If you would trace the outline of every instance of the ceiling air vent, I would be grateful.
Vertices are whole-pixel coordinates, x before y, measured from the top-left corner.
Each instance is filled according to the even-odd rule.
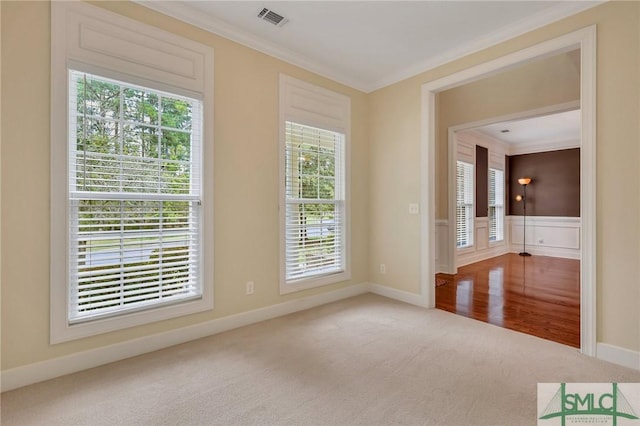
[[[285,17],[267,8],[263,8],[257,16],[261,19],[271,23],[276,26],[280,26],[284,25],[287,21]]]

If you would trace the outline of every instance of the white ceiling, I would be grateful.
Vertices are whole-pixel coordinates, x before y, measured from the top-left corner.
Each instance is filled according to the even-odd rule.
[[[543,143],[548,145],[555,144],[559,144],[566,145],[567,142],[573,142],[579,145],[581,130],[581,110],[570,111],[526,119],[499,123],[490,125],[475,129],[473,130],[512,145],[533,144],[538,144]],[[506,133],[501,132],[506,129],[510,131]]]
[[[602,1],[346,1],[166,1],[137,0],[140,4],[182,20],[365,92],[369,92],[409,77],[467,54],[474,52],[602,3]],[[281,28],[259,19],[257,15],[265,6],[289,19]]]

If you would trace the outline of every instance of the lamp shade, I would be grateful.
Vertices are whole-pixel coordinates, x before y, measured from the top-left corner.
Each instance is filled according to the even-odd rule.
[[[522,185],[528,185],[532,180],[532,179],[528,177],[523,177],[525,178],[520,178],[518,179],[518,183]]]

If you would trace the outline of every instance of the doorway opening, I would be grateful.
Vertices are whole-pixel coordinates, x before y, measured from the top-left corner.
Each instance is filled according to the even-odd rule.
[[[436,262],[442,253],[436,253],[437,219],[441,220],[436,213],[436,191],[436,147],[437,143],[436,116],[436,97],[440,92],[499,73],[526,63],[561,53],[579,49],[580,67],[580,96],[581,136],[580,159],[581,164],[580,179],[580,209],[581,225],[580,244],[582,260],[580,264],[580,351],[585,354],[595,357],[596,339],[595,281],[596,277],[595,186],[595,105],[595,61],[596,32],[594,25],[478,65],[425,84],[422,89],[421,195],[424,207],[421,214],[421,292],[425,306],[435,308],[435,282]]]

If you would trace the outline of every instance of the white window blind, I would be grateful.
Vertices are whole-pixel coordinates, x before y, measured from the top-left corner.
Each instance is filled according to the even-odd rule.
[[[474,203],[474,169],[473,164],[461,161],[457,161],[456,178],[456,196],[457,200],[456,207],[456,243],[458,248],[469,247],[473,245],[473,241]]]
[[[489,198],[488,202],[489,206],[489,241],[500,241],[504,240],[504,172],[501,170],[490,168],[488,176]]]
[[[146,88],[77,71],[69,70],[69,248],[69,322],[74,323],[201,297],[202,289],[200,276],[201,188],[201,104],[198,100]]]
[[[285,121],[285,204],[286,208],[285,225],[285,277],[288,283],[307,278],[337,273],[345,271],[345,163],[345,136],[340,133]]]

